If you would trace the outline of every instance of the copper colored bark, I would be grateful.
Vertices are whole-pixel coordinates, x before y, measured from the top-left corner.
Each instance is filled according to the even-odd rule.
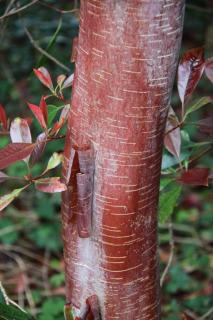
[[[80,30],[71,110],[69,120],[65,151],[64,178],[69,184],[69,191],[64,193],[62,211],[65,265],[66,269],[67,300],[73,304],[77,317],[81,313],[89,296],[97,295],[101,310],[101,316],[103,320],[119,319],[126,320],[160,319],[159,276],[157,250],[157,208],[164,128],[173,84],[181,38],[184,6],[184,0],[82,0],[81,4],[80,21]],[[86,238],[80,237],[78,228],[79,198],[82,205],[84,191],[86,196],[85,204],[88,208],[88,222],[92,213],[91,229]],[[78,194],[77,177],[79,173],[88,175],[93,184]],[[92,204],[87,200],[92,186]],[[83,161],[79,161],[79,152],[83,153]],[[85,209],[81,225],[85,226]]]

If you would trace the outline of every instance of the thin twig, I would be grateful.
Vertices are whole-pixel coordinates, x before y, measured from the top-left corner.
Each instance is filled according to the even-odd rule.
[[[70,69],[47,52],[36,43],[28,29],[24,25],[24,29],[27,36],[31,43],[34,48],[45,56],[50,60],[56,64],[69,73],[70,71]]]
[[[180,232],[189,233],[195,236],[197,236],[197,233],[194,227],[184,224],[173,223],[172,226],[173,230],[176,231]],[[159,228],[162,229],[168,229],[169,227],[169,223],[165,223],[163,224],[159,224]]]
[[[208,318],[209,316],[213,314],[213,307],[211,307],[205,314],[198,319],[199,320],[203,320]]]
[[[168,130],[165,134],[165,136],[172,132],[178,128],[182,125],[182,122],[179,122],[176,126]]]
[[[37,0],[33,0],[33,1],[15,10],[11,10],[11,11],[5,13],[4,15],[0,16],[0,21],[6,18],[19,13],[25,10],[36,3],[37,2],[39,1]]]
[[[33,299],[32,295],[28,282],[27,272],[27,268],[25,263],[23,259],[19,256],[13,253],[5,252],[6,255],[14,260],[18,266],[22,274],[26,275],[24,287],[25,294],[30,307],[31,308],[35,308],[35,303]],[[13,301],[10,299],[9,298],[9,303],[16,305],[18,308],[25,312],[27,312],[23,309]]]
[[[53,10],[62,14],[73,13],[79,11],[79,10],[80,9],[76,8],[69,10],[62,10],[58,8],[56,8],[56,7],[44,2],[40,0],[37,1],[41,4],[41,5]]]
[[[15,0],[11,0],[8,5],[5,11],[4,15],[7,15],[10,10],[15,2]]]
[[[7,305],[11,304],[18,308],[19,309],[23,312],[26,313],[26,311],[20,307],[17,303],[10,298],[8,296],[5,289],[4,288],[0,280],[0,290],[2,294],[5,301],[6,306]]]
[[[160,286],[162,287],[166,276],[171,266],[174,256],[174,249],[175,249],[173,233],[173,227],[172,223],[169,223],[168,228],[169,226],[169,234],[170,238],[169,242],[170,246],[170,253],[168,261],[166,266],[161,277],[160,282]]]
[[[195,156],[194,158],[190,159],[188,163],[189,165],[195,161],[199,160],[199,159],[212,149],[212,146],[204,150]],[[176,172],[178,172],[182,171],[182,168],[178,167],[180,168],[177,168]]]
[[[35,253],[34,253],[28,249],[24,247],[20,247],[15,245],[4,244],[0,244],[0,251],[6,254],[6,252],[11,251],[13,251],[19,254],[21,254],[34,260],[40,262],[38,263],[46,264],[46,263],[43,259],[43,257]],[[57,271],[61,271],[61,268],[53,266],[51,266],[52,269]]]
[[[210,147],[204,150],[197,155],[189,161],[189,165],[190,164],[193,162],[198,160],[209,151],[213,148],[212,147],[211,145]]]

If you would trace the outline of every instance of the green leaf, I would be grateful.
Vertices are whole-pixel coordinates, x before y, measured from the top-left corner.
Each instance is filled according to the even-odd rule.
[[[61,242],[60,233],[60,226],[58,222],[52,221],[51,226],[49,222],[44,224],[40,228],[36,228],[32,227],[31,232],[28,233],[28,238],[34,241],[36,244],[38,248],[47,249],[51,251],[52,252],[56,252],[58,253],[62,246]]]
[[[54,275],[50,278],[50,281],[51,285],[55,288],[59,287],[66,282],[65,281],[64,273],[59,273]]]
[[[20,195],[20,194],[27,186],[24,187],[19,189],[17,189],[13,190],[10,194],[5,195],[1,197],[0,198],[0,211],[1,211],[5,208],[16,198]]]
[[[50,298],[43,303],[41,311],[41,315],[39,316],[39,320],[50,320],[63,319],[63,313],[64,301],[62,298],[56,297],[54,298]]]
[[[177,205],[178,198],[180,197],[182,187],[179,185],[171,183],[171,184],[168,185],[169,189],[168,191],[165,191],[160,194],[159,207],[159,219],[160,223],[164,223],[172,214],[176,205]]]
[[[54,105],[48,105],[48,125],[50,126],[52,123],[55,117],[60,109],[60,108]]]
[[[174,179],[175,178],[169,177],[162,177],[160,181],[160,191],[161,191],[167,187],[167,185],[171,183]]]
[[[54,152],[50,159],[49,159],[47,167],[45,171],[45,172],[55,168],[56,167],[61,164],[63,157],[63,155],[56,152]]]
[[[8,244],[10,245],[16,243],[19,237],[20,233],[18,229],[16,229],[16,226],[20,226],[19,224],[15,224],[15,227],[14,225],[14,221],[10,220],[12,219],[5,216],[0,219],[0,228],[1,232],[0,233],[0,243]]]
[[[201,108],[207,104],[212,103],[213,101],[213,99],[210,97],[203,97],[201,98],[191,105],[186,111],[184,117],[184,121],[188,115],[193,112],[196,111]]]
[[[33,320],[34,318],[30,315],[26,313],[11,305],[8,305],[0,303],[0,319],[5,320]]]
[[[199,289],[199,285],[198,282],[195,281],[195,279],[188,275],[179,264],[175,264],[170,270],[169,273],[170,277],[170,281],[166,284],[165,289],[168,293],[173,294],[180,291],[187,292],[191,292],[197,289]]]

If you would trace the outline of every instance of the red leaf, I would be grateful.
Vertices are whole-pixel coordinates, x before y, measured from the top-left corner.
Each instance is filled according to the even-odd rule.
[[[61,87],[63,83],[66,78],[67,77],[63,74],[62,74],[58,76],[57,79],[57,83],[59,87]]]
[[[37,190],[44,192],[51,193],[62,192],[66,190],[67,190],[67,188],[65,184],[60,181],[60,177],[53,177],[51,178],[46,178],[40,179],[35,182],[35,186]]]
[[[27,121],[28,125],[31,126],[33,119],[30,117],[24,117],[26,118],[22,118]]]
[[[70,104],[67,104],[67,106],[66,104],[62,110],[62,112],[61,112],[59,121],[61,121],[63,119],[64,122],[67,120],[70,109]]]
[[[213,117],[210,117],[203,119],[199,121],[198,122],[199,130],[204,133],[208,134],[208,136],[213,137]]]
[[[208,186],[208,179],[210,175],[210,169],[208,168],[194,168],[186,171],[183,171],[181,175],[178,180],[180,182],[184,184],[187,184],[195,186]]]
[[[53,126],[51,130],[50,134],[53,135],[57,134],[59,130],[60,130],[64,123],[63,119],[58,121],[53,125]]]
[[[46,123],[44,118],[43,113],[41,109],[41,108],[36,105],[29,103],[28,104],[28,105],[31,110],[36,118],[40,124],[42,128],[46,129],[47,128]]]
[[[40,101],[40,105],[39,105],[41,110],[46,124],[48,123],[48,112],[47,105],[45,99],[45,98],[46,97],[42,96]]]
[[[173,155],[178,158],[180,157],[181,137],[180,131],[180,127],[177,127],[179,123],[175,113],[171,107],[170,107],[167,121],[166,128],[166,133],[164,139],[164,144],[167,150]]]
[[[37,138],[35,144],[35,146],[31,155],[30,162],[31,164],[35,164],[39,160],[43,153],[46,145],[47,139],[47,137],[45,133],[43,131]]]
[[[63,89],[67,88],[68,87],[72,86],[74,78],[74,74],[71,74],[64,82],[62,88]]]
[[[35,145],[30,143],[12,143],[3,148],[4,149],[0,149],[0,170],[3,169],[7,167],[11,164],[18,161],[22,160],[29,156],[32,152],[34,148]]]
[[[13,120],[10,127],[10,136],[13,143],[32,143],[31,133],[27,122],[25,119],[17,118]]]
[[[0,104],[0,123],[2,123],[4,129],[7,130],[7,117],[3,106]]]
[[[0,171],[0,183],[1,183],[8,179],[10,177],[4,173]]]
[[[53,135],[57,134],[58,132],[63,126],[67,120],[70,108],[70,107],[69,103],[68,105],[65,105],[62,111],[60,116],[59,121],[56,122],[51,130],[50,134]]]
[[[213,83],[213,59],[211,60],[207,60],[205,66],[205,73],[209,80]]]
[[[204,70],[205,65],[204,54],[204,50],[201,46],[201,48],[196,48],[186,52],[183,56],[179,64],[178,71],[178,90],[181,102],[184,106],[184,103],[189,97],[192,93],[196,87],[201,77]]]
[[[47,87],[51,90],[53,90],[53,85],[51,77],[48,71],[45,67],[41,67],[37,69],[33,69],[34,72],[38,79]]]

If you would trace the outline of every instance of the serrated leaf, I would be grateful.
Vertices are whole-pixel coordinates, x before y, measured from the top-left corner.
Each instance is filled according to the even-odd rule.
[[[28,314],[15,307],[11,305],[8,305],[0,303],[0,318],[7,320],[34,320],[34,318]]]
[[[208,179],[210,175],[210,169],[208,168],[193,168],[182,172],[180,178],[179,176],[178,181],[182,183],[182,184],[186,184],[196,186],[208,186]]]
[[[201,98],[195,102],[190,106],[187,109],[184,116],[184,121],[188,115],[193,112],[198,110],[204,106],[208,104],[213,102],[213,99],[210,97],[203,97]]]
[[[177,118],[175,113],[171,107],[170,107],[166,125],[166,133],[164,139],[164,144],[167,150],[173,155],[178,158],[180,157],[181,139],[180,127],[178,127],[179,122]]]
[[[29,103],[28,104],[28,105],[30,109],[33,113],[36,118],[43,129],[46,129],[47,127],[45,119],[42,111],[40,107],[36,105]]]
[[[39,160],[43,153],[46,145],[47,139],[46,133],[42,132],[37,138],[35,144],[35,146],[31,155],[30,159],[30,163],[33,164],[34,164]]]
[[[6,131],[7,129],[7,117],[3,106],[0,104],[0,124],[1,122],[3,127]]]
[[[205,64],[205,73],[209,80],[213,83],[213,59],[209,60],[207,60]]]
[[[47,168],[46,168],[45,172],[55,168],[56,167],[61,164],[63,157],[63,155],[56,152],[51,156],[51,157],[48,162]]]
[[[62,192],[66,190],[67,188],[65,184],[60,181],[60,177],[52,177],[50,178],[43,178],[35,181],[35,186],[37,190],[44,192],[51,193]]]
[[[201,46],[201,48],[195,48],[186,52],[182,57],[179,64],[178,69],[178,90],[180,98],[183,106],[185,102],[193,92],[197,85],[201,77],[204,70],[205,65],[204,54],[204,50]]]
[[[44,67],[41,67],[37,69],[33,69],[34,72],[37,77],[41,82],[43,84],[51,90],[53,90],[53,85],[50,74],[49,74],[48,70]]]
[[[9,165],[13,163],[24,159],[29,156],[32,152],[35,146],[34,144],[28,143],[12,143],[3,148],[4,149],[0,149],[0,170],[5,168],[9,166]]]
[[[160,192],[159,207],[159,219],[160,223],[164,223],[172,214],[179,198],[181,193],[182,187],[179,185],[171,183],[169,186],[170,187],[168,191],[166,191],[164,190],[161,194]]]
[[[9,205],[13,200],[19,196],[22,191],[27,187],[25,185],[25,187],[18,189],[13,190],[12,192],[8,194],[1,197],[0,198],[0,211],[1,211]]]

